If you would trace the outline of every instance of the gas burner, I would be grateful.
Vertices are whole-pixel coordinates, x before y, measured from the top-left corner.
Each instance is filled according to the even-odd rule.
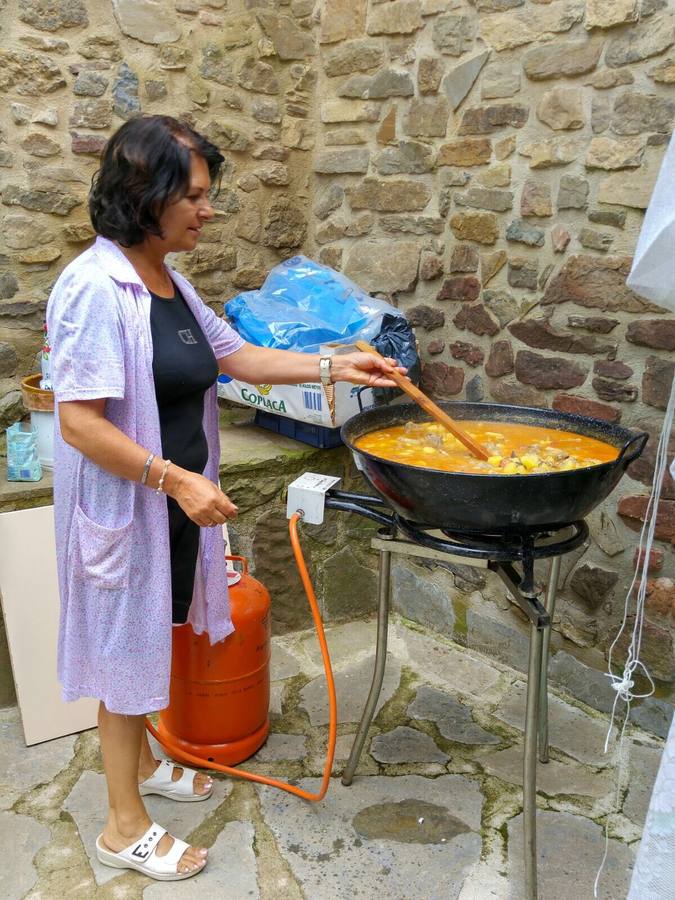
[[[492,534],[442,529],[438,531],[410,521],[395,514],[393,518],[397,527],[407,539],[435,550],[476,559],[485,559],[495,562],[509,562],[541,559],[566,554],[581,544],[588,538],[588,525],[582,520],[552,531],[515,531],[510,533]]]

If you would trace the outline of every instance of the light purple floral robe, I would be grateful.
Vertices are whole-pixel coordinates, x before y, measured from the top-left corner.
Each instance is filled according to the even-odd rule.
[[[57,418],[55,430],[54,495],[58,570],[61,605],[57,671],[67,702],[86,696],[101,699],[109,711],[135,715],[164,708],[169,701],[172,618],[167,498],[137,483],[110,474],[62,440]],[[48,303],[47,316],[55,397],[58,402],[107,398],[105,417],[144,448],[161,455],[160,427],[152,370],[153,351],[150,324],[151,297],[131,264],[113,242],[99,236],[94,245],[66,267],[54,287]],[[189,621],[197,633],[207,632],[212,643],[223,640],[233,629],[229,611],[223,540],[220,528],[203,528],[200,537],[200,549]],[[245,342],[201,301],[189,283],[174,272],[170,273],[201,326],[218,360],[239,349]],[[218,484],[220,452],[216,385],[205,396],[204,428],[210,452],[204,474]]]

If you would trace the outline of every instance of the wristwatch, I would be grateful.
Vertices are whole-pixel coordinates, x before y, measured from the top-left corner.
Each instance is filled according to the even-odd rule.
[[[320,377],[321,383],[325,386],[332,385],[331,374],[331,357],[325,356],[320,358],[319,365]]]

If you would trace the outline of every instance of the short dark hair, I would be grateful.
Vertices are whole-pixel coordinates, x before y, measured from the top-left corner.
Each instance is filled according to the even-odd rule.
[[[189,187],[190,155],[193,151],[203,158],[207,164],[212,184],[217,183],[224,158],[215,145],[186,124],[170,116],[158,115],[142,115],[125,122],[110,138],[103,151],[100,168],[93,178],[89,199],[89,212],[94,229],[99,234],[128,247],[142,242],[147,234],[161,236],[159,220],[166,206],[185,195]]]

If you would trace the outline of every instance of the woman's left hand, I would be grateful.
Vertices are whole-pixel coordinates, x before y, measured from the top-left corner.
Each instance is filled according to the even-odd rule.
[[[366,352],[355,351],[347,354],[334,354],[331,358],[331,377],[334,382],[345,381],[370,387],[397,387],[396,382],[387,376],[394,368],[404,377],[407,372],[407,368],[397,365],[396,359],[379,357]]]

